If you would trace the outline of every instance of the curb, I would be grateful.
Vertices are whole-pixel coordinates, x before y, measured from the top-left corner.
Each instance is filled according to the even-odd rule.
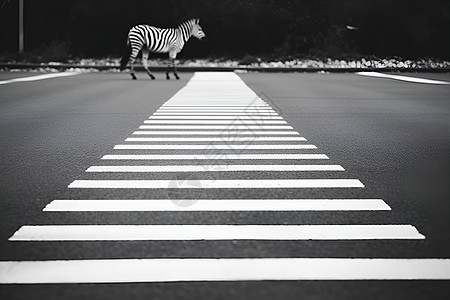
[[[365,71],[366,72],[376,71],[379,72],[401,72],[430,73],[450,73],[450,68],[399,68],[395,67],[389,68],[374,68],[370,67],[364,68],[333,68],[329,67],[319,68],[311,68],[293,67],[289,68],[279,67],[254,67],[250,66],[228,67],[193,66],[178,66],[177,69],[180,72],[200,72],[204,71],[217,72],[231,72],[235,71],[248,72],[262,72],[285,73],[315,73],[319,72],[338,73],[352,73]],[[54,69],[58,70],[77,69],[105,71],[118,71],[120,66],[75,65],[73,64],[49,64],[5,63],[0,63],[0,69]],[[166,66],[150,66],[150,70],[158,72],[165,72],[167,68]],[[138,71],[145,71],[142,66],[137,66],[134,68]]]

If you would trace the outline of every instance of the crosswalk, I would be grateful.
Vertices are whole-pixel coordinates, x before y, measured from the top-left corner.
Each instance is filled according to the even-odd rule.
[[[88,190],[92,199],[54,199],[43,209],[43,213],[102,212],[262,212],[295,213],[316,211],[337,212],[341,211],[372,212],[390,211],[391,207],[383,199],[347,197],[311,198],[291,197],[292,193],[284,193],[295,188],[300,196],[303,189],[326,190],[328,195],[340,191],[358,191],[366,187],[358,178],[349,178],[344,167],[335,163],[286,122],[281,115],[254,93],[235,73],[196,73],[185,87],[167,101],[121,144],[115,145],[112,152],[101,157],[96,165],[89,166],[81,179],[76,179],[68,185],[68,190]],[[120,257],[90,260],[0,261],[0,283],[81,283],[276,280],[395,280],[399,279],[450,280],[450,259],[376,258],[300,258],[296,257],[270,258],[214,258],[124,259]],[[243,240],[266,241],[299,241],[422,240],[426,238],[413,224],[310,224],[298,225],[280,224],[274,225],[236,224],[115,224],[49,225],[24,225],[9,237],[9,242],[113,241],[228,241]],[[147,199],[95,199],[98,190],[123,191],[136,190],[149,191]],[[238,198],[221,197],[223,191],[232,191],[246,195],[258,195]],[[262,197],[252,191],[267,191],[277,190],[277,198]],[[153,190],[172,191],[178,189],[180,193],[166,193],[167,197],[151,197]],[[187,198],[189,190],[198,190],[198,198]],[[210,192],[217,196],[209,199]],[[197,175],[187,178],[183,175]]]

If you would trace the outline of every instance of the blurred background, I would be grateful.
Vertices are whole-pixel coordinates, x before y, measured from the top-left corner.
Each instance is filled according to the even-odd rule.
[[[121,56],[126,42],[127,32],[131,26],[142,23],[163,27],[175,27],[181,19],[190,16],[198,16],[208,37],[208,42],[190,41],[181,54],[181,58],[239,59],[243,61],[303,58],[319,58],[352,59],[363,57],[400,57],[406,59],[431,58],[450,60],[450,1],[446,0],[236,0],[77,0],[24,0],[24,53],[19,54],[18,44],[19,20],[19,0],[0,0],[3,7],[0,11],[0,60],[52,61],[63,61],[76,58],[100,58]]]

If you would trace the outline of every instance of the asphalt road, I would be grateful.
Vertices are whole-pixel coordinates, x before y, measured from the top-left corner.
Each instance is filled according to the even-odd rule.
[[[239,74],[242,80],[291,126],[317,148],[300,153],[324,153],[330,158],[327,163],[345,167],[345,176],[327,172],[312,175],[299,172],[276,172],[276,179],[309,178],[356,178],[365,184],[363,189],[212,189],[186,190],[68,189],[73,180],[105,178],[103,174],[85,174],[88,167],[98,165],[103,155],[137,153],[124,150],[113,150],[115,145],[122,144],[151,115],[186,84],[193,74],[185,73],[179,81],[166,81],[162,73],[152,82],[141,73],[137,81],[129,80],[128,74],[106,73],[89,73],[68,77],[0,85],[1,171],[0,176],[0,261],[67,260],[134,258],[277,258],[290,257],[313,258],[450,258],[450,184],[450,85],[421,84],[390,79],[366,77],[355,74],[271,74],[255,73]],[[0,295],[2,299],[257,299],[447,299],[450,294],[449,282],[444,280],[357,280],[298,281],[177,282],[169,283],[0,285]],[[427,238],[420,240],[293,240],[131,241],[103,241],[13,242],[8,240],[22,225],[59,225],[105,224],[208,225],[234,224],[277,225],[411,224]],[[321,199],[370,198],[382,199],[393,209],[388,211],[223,212],[42,212],[45,206],[55,199],[176,199],[189,197],[203,199],[255,199],[316,198]],[[273,172],[225,172],[218,174],[108,174],[108,178],[184,180],[189,179],[269,179],[274,177]],[[426,78],[450,82],[449,74],[405,74],[405,76]],[[33,73],[5,73],[0,73],[0,81],[37,75]],[[191,151],[171,150],[170,154],[189,154]],[[256,150],[252,153],[277,153],[277,150]],[[169,150],[153,150],[151,154],[167,154]],[[274,164],[270,159],[251,163]],[[298,150],[286,150],[282,153],[298,153]],[[184,164],[177,160],[168,164]]]

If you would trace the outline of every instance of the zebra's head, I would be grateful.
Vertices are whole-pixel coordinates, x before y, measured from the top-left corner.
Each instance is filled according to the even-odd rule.
[[[200,40],[203,40],[206,36],[206,35],[201,27],[199,23],[200,21],[200,19],[193,19],[193,23],[192,28],[191,35],[196,38]]]

